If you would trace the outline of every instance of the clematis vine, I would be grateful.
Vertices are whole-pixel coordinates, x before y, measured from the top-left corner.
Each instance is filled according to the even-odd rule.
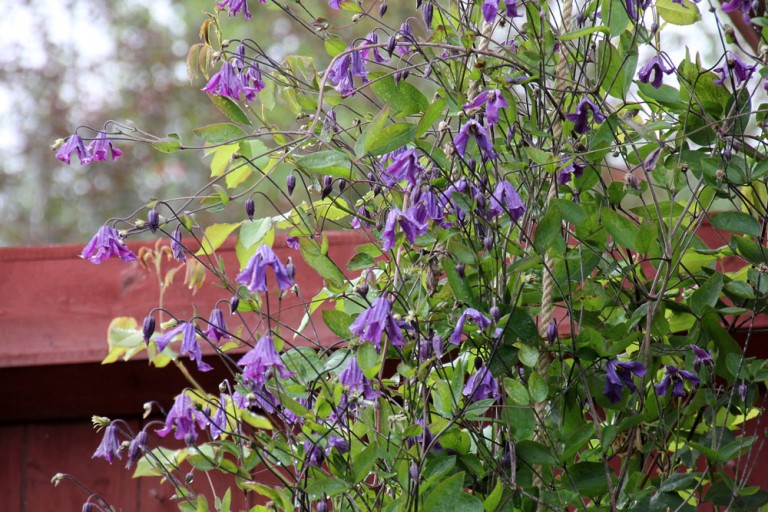
[[[211,312],[208,322],[208,326],[204,332],[205,336],[210,340],[219,343],[223,340],[232,338],[227,332],[227,329],[223,313],[217,306]]]
[[[114,422],[106,427],[102,441],[93,455],[92,458],[102,458],[111,464],[115,458],[121,459],[120,447],[121,444],[117,437],[117,427]]]
[[[462,394],[466,397],[468,402],[474,402],[489,399],[497,399],[499,396],[498,382],[493,376],[487,366],[483,365],[468,380],[462,392]]]
[[[183,392],[177,396],[171,409],[166,418],[165,427],[156,431],[159,436],[164,437],[173,431],[174,437],[178,440],[184,440],[188,445],[197,439],[198,434],[197,430],[205,429],[208,424],[208,420],[204,414],[196,407],[187,393]]]
[[[574,160],[573,160],[559,170],[557,178],[557,184],[564,185],[568,183],[573,179],[581,176],[586,166]]]
[[[340,372],[338,378],[343,387],[353,393],[358,393],[362,395],[365,400],[374,400],[380,395],[372,387],[370,381],[364,375],[358,364],[356,356],[352,356],[344,370]]]
[[[714,363],[712,357],[711,353],[701,348],[694,344],[691,344],[690,347],[695,357],[694,363],[694,369],[699,372],[701,365],[708,366],[713,366]]]
[[[249,21],[252,17],[248,7],[247,0],[224,0],[216,3],[217,8],[221,10],[227,10],[229,16],[237,16],[242,11],[245,19]],[[266,0],[259,0],[259,4],[266,4]]]
[[[392,208],[388,215],[386,223],[382,232],[382,238],[383,242],[382,249],[387,252],[394,247],[395,237],[395,228],[399,225],[409,242],[413,245],[415,238],[426,233],[428,229],[428,225],[418,221],[414,215],[415,211],[411,208],[404,212],[398,208]]]
[[[69,165],[71,161],[71,156],[73,153],[77,155],[81,165],[86,165],[90,164],[92,159],[89,152],[87,151],[82,139],[79,135],[73,133],[57,151],[55,155],[57,159]]]
[[[105,132],[100,131],[95,140],[94,140],[88,145],[87,150],[90,154],[92,158],[92,161],[108,161],[108,155],[113,162],[118,160],[123,153],[120,149],[114,147],[114,145]]]
[[[475,140],[483,158],[487,158],[491,159],[496,158],[493,143],[486,128],[475,119],[470,119],[460,128],[459,132],[454,141],[457,152],[462,158],[465,157],[467,145],[471,136]]]
[[[124,262],[131,262],[136,260],[136,255],[129,249],[125,245],[119,232],[115,229],[106,225],[101,227],[97,233],[85,247],[81,253],[80,257],[89,261],[95,264],[100,264],[105,260],[114,256],[118,257]]]
[[[490,198],[490,206],[488,212],[488,221],[505,213],[509,215],[510,219],[514,222],[518,221],[526,211],[525,205],[513,186],[505,179],[499,181],[496,186],[493,193]]]

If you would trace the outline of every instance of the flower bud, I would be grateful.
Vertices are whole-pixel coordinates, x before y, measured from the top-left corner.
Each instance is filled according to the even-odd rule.
[[[465,267],[463,264],[459,263],[455,265],[455,270],[459,277],[463,279],[465,276]]]
[[[339,182],[339,193],[342,193],[346,187],[346,180],[342,179],[340,179]]]
[[[382,17],[384,16],[387,11],[388,7],[388,6],[386,2],[381,2],[379,9],[379,16]]]
[[[144,342],[148,344],[151,337],[155,331],[156,323],[155,319],[152,315],[148,315],[144,320],[142,329]]]
[[[431,356],[432,352],[431,341],[427,339],[421,339],[419,343],[419,362],[422,363],[428,360]]]
[[[476,169],[477,163],[475,159],[473,158],[469,158],[466,162],[468,170],[473,173]]]
[[[484,247],[487,251],[491,251],[493,247],[493,241],[492,237],[488,236],[487,236],[483,239],[483,243]]]
[[[414,483],[418,483],[419,479],[419,470],[418,466],[414,463],[412,463],[409,468],[409,473],[411,478]],[[426,4],[429,5],[431,4]]]
[[[501,314],[500,309],[498,306],[494,306],[490,308],[490,314],[494,322],[498,322]]]
[[[478,356],[475,360],[474,363],[475,369],[478,370],[483,366],[483,362],[482,358]]]
[[[555,320],[551,320],[546,330],[546,336],[549,344],[553,344],[558,338],[558,329],[557,324]]]
[[[288,257],[287,262],[285,266],[288,277],[293,281],[295,277],[296,272],[296,268],[292,261],[291,257]]]
[[[438,358],[442,357],[443,353],[443,338],[439,334],[435,334],[432,338],[431,342],[434,355]]]
[[[231,298],[229,302],[230,304],[230,311],[231,315],[233,315],[237,312],[240,300],[238,295],[236,295]]]
[[[422,9],[422,13],[424,21],[427,27],[431,28],[433,17],[433,6],[431,2],[427,2]]]
[[[156,232],[159,226],[159,215],[157,211],[153,207],[148,213],[147,225],[150,229],[152,233]]]
[[[323,180],[323,187],[322,191],[321,198],[324,199],[330,195],[333,189],[333,184],[332,180],[330,176],[325,176]]]
[[[379,195],[382,191],[382,187],[378,184],[377,184],[373,187],[373,191],[374,195],[375,196]]]
[[[327,501],[323,500],[322,501],[318,501],[317,504],[316,508],[317,512],[328,512],[328,506]]]
[[[287,177],[286,182],[288,195],[291,195],[296,185],[296,179],[295,175],[291,172]]]
[[[247,215],[250,221],[251,220],[252,221],[254,216],[255,210],[255,204],[253,199],[252,198],[248,198],[245,202],[245,210]]]
[[[366,297],[369,291],[369,286],[367,283],[363,283],[357,287],[357,292],[362,298]]]
[[[386,51],[387,51],[389,57],[392,57],[393,54],[396,46],[397,40],[395,35],[391,35],[388,39],[386,47]]]

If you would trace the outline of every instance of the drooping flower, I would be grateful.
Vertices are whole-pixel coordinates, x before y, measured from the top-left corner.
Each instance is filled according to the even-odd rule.
[[[331,434],[328,439],[325,451],[325,456],[330,456],[331,452],[335,449],[340,454],[346,453],[349,449],[349,441],[343,437]]]
[[[499,397],[498,383],[491,373],[487,366],[483,365],[477,370],[475,374],[470,377],[461,393],[467,398],[468,402],[474,402],[491,398],[495,399]]]
[[[189,355],[190,360],[195,361],[199,371],[203,372],[212,370],[212,367],[203,361],[201,349],[198,341],[197,334],[194,324],[191,322],[184,322],[180,325],[182,336],[182,341],[180,351],[182,355]]]
[[[111,464],[115,458],[121,458],[120,449],[120,443],[117,437],[117,427],[114,423],[110,423],[106,428],[101,442],[97,449],[92,456],[92,458],[102,458],[106,460]]]
[[[227,415],[226,410],[227,396],[221,392],[219,399],[219,403],[216,411],[210,420],[209,429],[212,439],[216,439],[223,433],[227,431]]]
[[[679,369],[671,365],[666,365],[666,375],[659,384],[655,386],[656,391],[659,396],[665,396],[670,385],[673,384],[672,395],[674,397],[683,397],[687,394],[684,388],[684,381],[687,380],[695,387],[699,384],[700,380],[696,375],[688,371]]]
[[[647,84],[649,83],[656,89],[661,87],[663,80],[663,75],[665,74],[669,75],[675,71],[675,67],[667,64],[660,55],[656,55],[643,67],[640,70],[638,74],[638,79],[643,83]]]
[[[317,467],[323,463],[325,457],[324,453],[322,449],[317,442],[313,442],[309,440],[305,440],[303,444],[305,452],[305,464]]]
[[[411,149],[399,153],[394,157],[392,162],[386,169],[382,176],[387,185],[392,185],[397,182],[406,179],[414,187],[418,179],[423,173],[424,169],[419,163],[418,156],[415,150]]]
[[[170,246],[172,254],[175,260],[182,262],[186,262],[186,257],[183,246],[181,243],[182,237],[180,227],[176,227],[172,234]]]
[[[264,383],[256,383],[252,381],[246,381],[250,388],[250,392],[243,396],[239,391],[235,391],[232,396],[233,401],[239,408],[250,409],[253,407],[258,407],[262,409],[267,413],[273,413],[277,405],[277,401],[270,391],[265,387]]]
[[[108,154],[112,161],[117,161],[123,153],[120,149],[114,147],[114,145],[105,132],[100,131],[95,140],[94,140],[88,145],[87,150],[90,154],[93,161],[108,161]]]
[[[80,162],[80,165],[86,165],[90,164],[92,159],[89,153],[86,149],[81,137],[76,134],[72,134],[67,140],[57,151],[55,155],[57,159],[67,164],[70,164],[72,153],[76,153]]]
[[[419,222],[414,216],[415,210],[411,208],[404,212],[398,208],[392,208],[388,215],[382,234],[383,245],[382,247],[384,251],[389,251],[394,247],[395,237],[395,228],[398,224],[409,242],[414,244],[415,238],[426,233],[428,229],[427,224]]]
[[[499,120],[499,110],[508,107],[508,103],[502,93],[497,89],[482,91],[474,100],[462,106],[465,109],[469,109],[478,108],[484,104],[486,117],[490,125],[496,125]]]
[[[520,17],[524,15],[518,12],[518,7],[517,0],[505,0],[505,5],[506,15],[511,18]]]
[[[227,97],[234,100],[240,100],[241,95],[244,91],[245,86],[233,67],[228,61],[224,61],[219,71],[214,74],[202,90],[212,95]]]
[[[503,179],[498,182],[490,199],[490,206],[488,212],[488,221],[506,212],[513,222],[517,222],[525,212],[526,208],[520,197],[512,185],[507,180]]]
[[[300,243],[298,237],[287,237],[286,240],[286,246],[294,250],[300,250]]]
[[[216,3],[217,7],[222,10],[228,10],[228,16],[237,16],[242,11],[246,20],[249,20],[253,17],[248,8],[247,0],[223,0]],[[259,0],[259,4],[266,4],[266,0]]]
[[[755,3],[751,0],[730,0],[721,4],[722,11],[725,13],[737,12],[741,12],[745,20],[751,21],[749,13]]]
[[[736,54],[730,53],[727,57],[725,63],[720,67],[713,70],[721,75],[719,79],[713,79],[713,82],[717,85],[723,85],[730,75],[734,80],[734,87],[738,87],[743,83],[750,79],[757,66],[756,64],[749,66],[740,59]]]
[[[342,0],[329,0],[328,5],[333,9],[337,10],[341,9],[340,4]]]
[[[340,371],[338,378],[343,387],[354,393],[359,393],[367,400],[374,400],[380,395],[372,387],[370,381],[365,376],[359,366],[356,356],[352,356],[344,370]]]
[[[589,114],[591,111],[594,122],[598,124],[602,124],[606,120],[606,116],[600,112],[599,107],[593,102],[589,98],[585,97],[578,104],[575,112],[566,114],[565,117],[570,121],[574,123],[574,131],[579,134],[587,133],[590,129],[589,120]]]
[[[557,180],[558,184],[564,185],[570,182],[573,178],[577,178],[581,176],[586,166],[574,160],[567,165],[560,169],[558,173]]]
[[[459,155],[463,158],[466,152],[466,148],[470,137],[474,138],[483,157],[493,159],[497,156],[494,150],[493,143],[485,127],[477,122],[475,119],[471,119],[460,128],[459,133],[454,140],[454,144]]]
[[[188,322],[181,322],[171,330],[163,334],[156,337],[155,340],[158,352],[162,352],[175,337],[181,333],[183,337],[184,330]]]
[[[456,326],[449,339],[449,343],[456,345],[460,344],[464,325],[468,319],[472,320],[482,331],[491,324],[491,320],[486,316],[474,308],[467,308],[460,316]]]
[[[373,343],[378,354],[380,350],[380,346],[382,335],[386,332],[391,343],[396,347],[401,348],[404,344],[401,330],[392,313],[392,303],[385,298],[380,296],[375,299],[371,307],[359,315],[349,327],[350,332],[362,340]]]
[[[155,333],[156,322],[153,316],[151,315],[146,316],[143,322],[142,331],[144,342],[148,344],[152,335]]]
[[[177,396],[173,405],[166,418],[165,427],[156,431],[159,436],[164,437],[174,430],[174,437],[179,440],[184,440],[188,442],[194,442],[197,438],[197,428],[203,429],[208,425],[208,420],[204,414],[196,408],[189,395],[184,392]]]
[[[694,368],[697,372],[702,365],[708,366],[712,366],[714,363],[711,354],[706,350],[701,348],[694,344],[691,344],[690,347],[695,357],[694,363]]]
[[[114,256],[118,257],[124,262],[130,262],[136,260],[136,255],[129,249],[124,244],[118,231],[110,226],[104,225],[99,230],[85,247],[81,253],[80,257],[86,259],[95,264],[100,264],[101,262]]]
[[[274,341],[271,334],[265,334],[258,342],[255,347],[248,352],[238,361],[238,365],[244,368],[242,373],[243,377],[252,381],[257,384],[264,384],[272,375],[276,371],[280,378],[285,379],[294,375],[294,373],[288,370],[282,361],[274,346]]]
[[[653,150],[649,154],[644,161],[642,166],[644,171],[649,172],[653,171],[657,164],[663,148],[661,145]]]
[[[623,388],[626,387],[635,392],[638,391],[632,379],[632,374],[638,377],[642,377],[646,374],[646,369],[640,362],[620,362],[617,360],[612,360],[606,364],[606,383],[603,393],[611,403],[616,403],[620,401]]]
[[[137,434],[130,442],[127,451],[127,460],[126,469],[128,469],[137,462],[146,449],[146,444],[148,436],[145,430],[140,430]]]
[[[406,41],[411,42],[415,41],[415,37],[412,29],[408,21],[401,24],[399,33],[398,34],[398,39]],[[401,55],[405,55],[411,52],[414,48],[410,45],[397,45],[396,52]]]
[[[232,337],[227,333],[227,329],[223,313],[217,306],[211,312],[209,317],[208,326],[204,333],[207,338],[218,343],[225,339],[229,339]]]
[[[330,68],[327,72],[328,79],[335,85],[335,89],[343,96],[348,96],[354,94],[355,90],[352,69],[352,57],[351,52],[340,56],[335,60]],[[352,48],[347,48],[347,52]]]
[[[412,191],[412,201],[413,215],[416,220],[421,223],[425,223],[430,220],[434,220],[443,225],[444,215],[444,205],[440,202],[432,191],[428,189],[424,191],[420,191],[416,199]],[[413,191],[418,191],[415,187]]]
[[[245,268],[236,278],[239,283],[245,285],[252,293],[258,291],[267,291],[266,276],[266,268],[271,267],[275,275],[279,290],[285,290],[291,287],[293,282],[283,264],[268,245],[262,244],[256,251],[249,261]]]
[[[499,9],[499,0],[484,0],[481,9],[484,19],[486,23],[492,23],[495,19],[498,13]]]
[[[547,340],[551,346],[558,338],[559,336],[557,323],[553,318],[547,326],[546,333]]]

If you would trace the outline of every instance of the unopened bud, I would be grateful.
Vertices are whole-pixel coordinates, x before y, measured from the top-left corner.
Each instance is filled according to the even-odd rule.
[[[409,473],[411,478],[414,483],[418,483],[419,479],[419,470],[418,466],[414,463],[412,463],[409,469]],[[431,4],[426,4],[429,5]]]
[[[474,172],[477,164],[475,159],[474,158],[470,158],[466,160],[467,166],[470,172]]]
[[[148,213],[147,225],[153,234],[156,232],[159,226],[160,221],[158,212],[153,208]]]
[[[342,179],[340,179],[339,182],[339,193],[342,193],[346,187],[346,180]]]
[[[152,315],[148,315],[144,320],[142,330],[144,342],[148,344],[151,337],[155,331],[156,325],[156,321]]]
[[[546,332],[546,336],[549,343],[552,344],[558,339],[558,329],[556,321],[551,320],[547,327]]]
[[[288,260],[285,267],[286,268],[286,272],[289,278],[293,281],[295,277],[296,272],[296,268],[292,261],[291,257],[288,257]]]
[[[230,304],[230,313],[233,315],[237,312],[240,300],[238,295],[236,295],[231,298],[229,302]]]
[[[322,191],[321,198],[324,199],[330,195],[333,190],[333,184],[332,180],[330,176],[325,176],[323,180],[323,187]]]
[[[479,370],[483,365],[483,361],[481,357],[478,356],[474,361],[474,363],[475,369]]]
[[[435,334],[432,338],[431,343],[433,352],[437,358],[442,357],[443,353],[443,338],[439,334]]]
[[[248,218],[252,221],[254,216],[255,210],[255,204],[253,199],[252,198],[248,198],[245,202],[245,210]]]
[[[397,40],[395,35],[391,35],[388,39],[386,47],[386,50],[390,58],[393,54],[396,46]]]
[[[388,6],[386,2],[381,2],[379,8],[379,16],[382,17],[384,16],[387,11],[388,7]]]
[[[296,185],[296,179],[295,174],[291,173],[287,176],[286,183],[288,195],[291,195]]]
[[[501,314],[500,309],[498,306],[494,306],[490,308],[490,314],[494,322],[498,322]]]
[[[323,500],[317,502],[317,504],[316,508],[317,512],[328,512],[328,506],[327,501]]]
[[[487,251],[491,251],[493,247],[493,238],[489,236],[487,236],[483,239],[483,243],[484,247]]]
[[[463,264],[459,263],[455,265],[455,270],[459,277],[463,279],[465,276],[465,267]]]
[[[363,283],[357,287],[357,292],[362,298],[366,297],[369,291],[369,286],[367,283]]]
[[[433,6],[431,2],[427,2],[422,8],[422,12],[423,18],[427,28],[431,28],[433,17]]]

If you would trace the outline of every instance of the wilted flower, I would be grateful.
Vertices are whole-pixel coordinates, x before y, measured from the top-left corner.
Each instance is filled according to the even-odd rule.
[[[67,140],[58,150],[55,155],[57,159],[67,164],[70,164],[72,153],[76,153],[80,162],[80,165],[86,165],[91,163],[91,157],[86,149],[80,136],[76,134],[72,134]]]
[[[738,87],[749,79],[757,66],[756,64],[749,66],[745,63],[736,55],[732,53],[727,56],[726,61],[721,67],[714,69],[714,71],[720,73],[720,78],[713,80],[716,85],[723,85],[730,75],[735,79],[734,87]]]
[[[646,374],[646,369],[640,362],[620,362],[617,360],[612,360],[606,364],[606,383],[603,393],[611,403],[616,403],[620,401],[623,388],[626,387],[633,391],[638,391],[632,379],[632,374],[638,377],[642,377]]]
[[[124,245],[119,233],[116,229],[106,225],[101,227],[97,233],[85,247],[81,253],[80,257],[88,260],[95,264],[99,264],[103,261],[113,256],[117,256],[124,262],[130,262],[136,260],[136,255]]]
[[[120,443],[117,437],[117,426],[112,422],[105,430],[104,435],[100,444],[91,458],[102,458],[106,460],[111,464],[115,457],[121,458],[120,449]]]
[[[606,120],[606,116],[601,113],[598,106],[588,98],[584,97],[578,104],[575,112],[564,115],[568,120],[574,123],[574,131],[579,134],[587,133],[590,129],[589,122],[589,113],[592,112],[592,116],[595,123],[601,124]]]
[[[461,127],[459,132],[454,141],[457,153],[463,158],[466,153],[466,149],[470,136],[474,138],[484,158],[494,158],[497,156],[494,150],[493,143],[485,127],[477,122],[475,119],[471,119]]]
[[[454,330],[449,338],[449,342],[455,345],[459,345],[461,341],[461,337],[464,325],[467,319],[473,320],[481,330],[486,328],[491,324],[491,320],[486,316],[474,308],[467,308],[461,315]]]
[[[264,384],[275,370],[283,380],[295,375],[286,368],[281,359],[274,346],[274,342],[271,334],[265,334],[258,342],[255,347],[248,352],[238,361],[238,365],[244,367],[242,375],[243,377],[252,381],[257,384]]]
[[[362,340],[373,343],[378,354],[380,350],[380,344],[383,333],[386,332],[392,345],[399,348],[404,345],[402,332],[392,313],[392,303],[384,297],[377,297],[371,307],[359,315],[349,327],[350,332]]]
[[[526,208],[520,197],[512,185],[506,180],[502,178],[497,185],[490,199],[490,207],[488,211],[488,219],[490,220],[505,212],[509,214],[511,221],[516,222],[525,213]]]
[[[279,290],[286,290],[292,286],[293,281],[288,274],[284,265],[276,256],[271,247],[263,244],[256,251],[249,261],[245,268],[236,278],[239,283],[245,285],[252,293],[256,291],[267,291],[266,278],[266,268],[271,267],[275,275]]]
[[[670,384],[673,384],[672,395],[674,397],[684,397],[686,394],[684,387],[684,381],[687,380],[695,387],[699,384],[700,380],[696,375],[688,371],[679,369],[669,364],[666,368],[666,374],[661,383],[655,386],[656,391],[659,396],[665,396],[668,390]]]
[[[382,235],[383,244],[382,249],[385,251],[391,250],[394,246],[395,238],[395,228],[398,224],[410,243],[414,243],[416,237],[425,234],[428,229],[427,224],[418,221],[414,216],[414,210],[410,207],[406,213],[397,208],[392,208],[388,215],[387,220]]]
[[[713,363],[712,355],[706,350],[701,348],[694,344],[691,344],[690,347],[695,357],[694,363],[694,367],[697,372],[702,365],[711,366],[715,363]]]
[[[217,343],[218,343],[225,339],[229,339],[232,337],[227,333],[227,329],[223,313],[217,306],[211,312],[209,317],[208,326],[204,333],[207,338]]]
[[[649,83],[656,89],[661,87],[663,80],[663,74],[672,74],[675,70],[674,66],[669,66],[660,55],[656,55],[643,67],[640,70],[638,74],[638,78],[640,82],[648,84]]]
[[[123,153],[120,149],[115,148],[113,144],[105,132],[100,131],[95,140],[91,141],[87,149],[90,154],[93,161],[108,161],[108,154],[112,161],[117,161]]]
[[[164,437],[172,431],[174,431],[174,437],[178,440],[189,440],[193,441],[197,439],[197,430],[195,424],[199,429],[203,429],[208,425],[208,420],[203,413],[196,408],[187,392],[177,396],[173,405],[166,418],[165,426],[163,429],[157,430],[157,434]]]
[[[498,383],[491,373],[487,366],[483,365],[478,369],[476,373],[469,378],[462,392],[469,402],[473,402],[491,398],[495,399],[499,397]]]
[[[470,103],[463,105],[463,109],[471,109],[480,107],[481,105],[485,105],[485,110],[486,118],[490,125],[496,125],[499,120],[499,110],[508,107],[508,104],[505,98],[498,89],[493,89],[491,90],[483,91]]]

